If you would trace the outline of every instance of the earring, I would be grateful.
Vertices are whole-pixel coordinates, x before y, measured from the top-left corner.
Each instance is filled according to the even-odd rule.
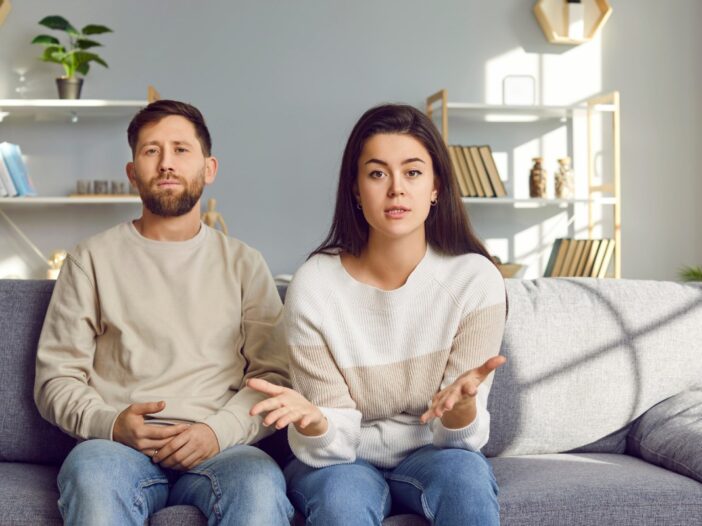
[[[435,198],[430,201],[430,205],[433,207],[437,206],[438,202],[438,197],[433,197]]]
[[[360,201],[356,203],[356,207],[358,210],[362,210],[362,206],[360,202]]]

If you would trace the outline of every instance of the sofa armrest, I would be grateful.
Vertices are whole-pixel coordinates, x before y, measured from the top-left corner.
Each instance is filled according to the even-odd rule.
[[[659,403],[642,415],[632,426],[627,438],[627,452],[640,457],[649,462],[702,482],[702,386],[682,392]]]

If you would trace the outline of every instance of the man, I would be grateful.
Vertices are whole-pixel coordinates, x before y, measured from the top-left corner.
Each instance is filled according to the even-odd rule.
[[[285,495],[285,481],[274,459],[252,445],[270,433],[258,417],[249,416],[250,407],[266,397],[244,386],[249,378],[262,378],[280,385],[289,385],[280,321],[282,306],[269,271],[260,253],[200,222],[200,199],[204,186],[214,181],[219,163],[211,154],[210,135],[200,111],[186,103],[164,100],[151,103],[134,117],[127,132],[134,159],[125,166],[130,182],[138,188],[143,202],[142,216],[82,242],[65,260],[47,314],[38,347],[34,396],[41,415],[81,441],[67,457],[58,476],[59,507],[66,524],[144,524],[148,517],[166,505],[189,504],[197,506],[212,524],[288,524],[294,511]]]

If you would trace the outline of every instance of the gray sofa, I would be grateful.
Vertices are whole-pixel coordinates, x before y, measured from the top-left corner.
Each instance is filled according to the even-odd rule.
[[[501,517],[503,525],[702,525],[702,287],[667,282],[581,279],[541,279],[533,281],[508,280],[509,313],[502,351],[510,361],[497,373],[490,400],[492,419],[491,438],[484,451],[491,459],[500,488]],[[55,479],[60,463],[75,442],[39,417],[32,399],[35,349],[53,282],[0,280],[0,524],[60,524]],[[180,506],[163,509],[150,520],[153,525],[205,524],[204,517],[193,507]],[[406,515],[386,519],[385,525],[424,525],[424,519]]]

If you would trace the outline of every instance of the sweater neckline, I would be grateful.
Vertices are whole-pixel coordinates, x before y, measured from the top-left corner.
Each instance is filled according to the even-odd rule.
[[[149,248],[154,248],[162,250],[186,251],[196,247],[204,240],[207,235],[208,228],[204,223],[200,222],[200,228],[195,236],[189,239],[182,241],[162,241],[150,239],[143,236],[136,228],[131,220],[125,223],[127,229],[131,238],[142,246]]]
[[[360,281],[355,278],[346,270],[341,261],[341,255],[337,254],[333,256],[333,261],[332,270],[336,278],[348,292],[350,292],[358,299],[375,299],[379,301],[393,301],[414,291],[424,283],[430,280],[432,276],[431,270],[433,263],[439,256],[428,244],[427,249],[423,257],[409,275],[405,283],[396,289],[388,290],[384,290]]]

